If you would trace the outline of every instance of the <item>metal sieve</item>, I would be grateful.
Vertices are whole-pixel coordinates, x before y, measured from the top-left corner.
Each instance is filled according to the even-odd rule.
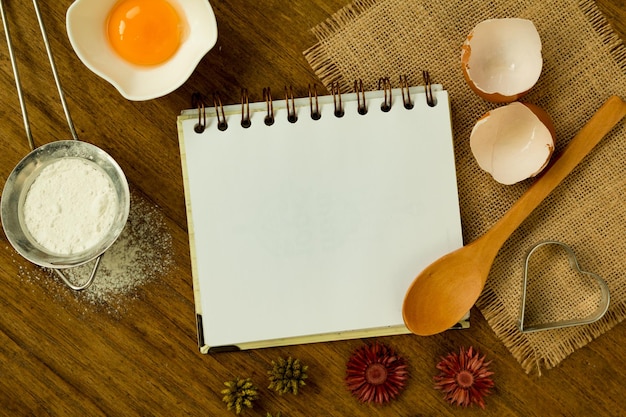
[[[127,180],[121,168],[109,154],[94,145],[78,140],[63,93],[37,1],[33,0],[35,10],[61,102],[73,139],[56,141],[35,148],[22,91],[17,65],[13,52],[12,43],[3,2],[0,0],[0,9],[10,58],[13,70],[26,133],[31,152],[20,161],[8,177],[3,190],[0,203],[0,214],[3,228],[10,243],[19,254],[28,260],[40,266],[52,268],[68,287],[77,291],[86,289],[93,283],[101,258],[105,252],[115,241],[123,230],[128,217],[130,205],[130,195]],[[70,255],[59,255],[51,252],[35,241],[24,222],[23,207],[28,190],[44,167],[63,158],[81,158],[95,164],[108,176],[116,194],[118,204],[114,222],[104,237],[94,246],[82,252]],[[81,285],[74,284],[62,270],[84,264],[94,259],[95,263],[89,276]]]

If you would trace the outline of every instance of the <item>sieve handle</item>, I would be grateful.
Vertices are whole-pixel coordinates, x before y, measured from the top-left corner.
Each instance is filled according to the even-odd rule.
[[[80,285],[76,285],[73,283],[71,281],[63,271],[59,269],[53,269],[57,274],[68,287],[75,291],[81,291],[87,289],[93,282],[103,254],[101,254],[96,258],[94,266],[87,280],[84,284]]]
[[[42,17],[37,0],[33,0],[33,4],[46,50],[53,75],[59,96],[69,129],[73,139],[78,141],[78,136],[75,129],[69,110],[61,84],[55,62],[51,49]]]
[[[28,143],[32,151],[35,147],[24,98],[23,95],[19,73],[15,57],[12,46],[12,37],[11,37],[4,7],[4,2],[0,0],[0,12],[2,19],[10,61],[12,65],[17,91],[19,101]]]
[[[2,18],[9,56],[13,71],[19,101],[28,143],[31,150],[35,150],[35,146],[24,98],[17,64],[12,45],[12,38],[10,33],[5,11],[4,2],[0,0],[0,14]],[[73,141],[79,139],[73,123],[65,97],[60,81],[42,17],[37,0],[33,0],[33,4],[46,50],[61,103]]]

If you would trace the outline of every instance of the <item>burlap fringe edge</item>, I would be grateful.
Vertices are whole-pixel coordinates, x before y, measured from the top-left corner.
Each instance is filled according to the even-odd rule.
[[[609,51],[615,60],[619,68],[626,72],[626,46],[620,37],[616,34],[608,21],[602,12],[598,8],[594,0],[579,0],[579,8],[586,17],[602,41],[609,49]]]
[[[536,371],[538,375],[541,375],[540,361],[537,354],[528,340],[522,333],[515,328],[511,328],[511,320],[504,305],[492,290],[486,288],[477,303],[477,306],[496,335],[503,343],[519,363],[527,374]]]
[[[350,81],[343,79],[339,69],[332,60],[332,54],[327,52],[325,40],[344,28],[348,24],[352,22],[372,7],[377,4],[378,0],[358,0],[353,3],[339,10],[324,22],[311,29],[311,32],[318,38],[318,43],[303,52],[304,56],[315,73],[325,86],[329,89],[333,82],[337,82],[342,89],[351,89]]]
[[[621,303],[613,306],[600,321],[586,325],[583,331],[575,334],[573,338],[565,338],[556,344],[556,349],[550,352],[538,352],[533,346],[532,338],[550,332],[549,330],[534,334],[523,334],[517,327],[517,318],[510,318],[503,304],[492,290],[486,289],[476,304],[494,332],[519,363],[527,374],[535,373],[537,376],[541,376],[542,367],[546,369],[553,368],[578,349],[583,347],[624,320],[626,313],[626,305]],[[557,332],[561,330],[553,330]]]

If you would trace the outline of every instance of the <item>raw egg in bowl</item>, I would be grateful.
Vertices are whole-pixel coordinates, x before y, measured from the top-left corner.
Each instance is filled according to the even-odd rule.
[[[190,76],[200,61],[217,42],[217,23],[211,6],[207,0],[76,0],[67,10],[66,23],[69,40],[79,59],[93,72],[109,82],[127,99],[137,101],[148,100],[164,96],[181,86]]]

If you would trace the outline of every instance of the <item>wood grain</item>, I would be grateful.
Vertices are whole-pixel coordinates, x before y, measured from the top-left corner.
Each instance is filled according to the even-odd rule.
[[[318,81],[301,53],[317,41],[309,30],[346,4],[346,0],[306,0],[252,2],[241,0],[213,1],[219,28],[219,39],[215,48],[205,57],[187,83],[168,96],[145,102],[127,102],[107,83],[85,68],[71,49],[65,30],[65,13],[71,0],[58,0],[40,4],[72,116],[80,138],[105,149],[121,164],[135,193],[160,207],[172,238],[173,265],[163,278],[148,283],[112,314],[107,308],[86,303],[16,254],[0,233],[0,415],[69,416],[231,416],[220,399],[224,381],[240,376],[253,378],[262,393],[254,409],[242,415],[260,416],[281,411],[283,416],[454,416],[460,411],[446,404],[431,384],[439,356],[472,344],[492,359],[496,385],[485,410],[468,409],[466,415],[583,416],[626,416],[623,382],[626,378],[622,347],[626,344],[626,326],[621,324],[540,377],[528,376],[497,339],[477,310],[473,310],[471,330],[446,332],[432,337],[396,336],[383,339],[409,360],[411,376],[406,390],[395,402],[383,407],[363,405],[354,400],[344,387],[345,363],[352,351],[363,344],[363,340],[293,346],[207,356],[198,354],[182,179],[175,119],[180,110],[189,107],[193,91],[219,92],[226,103],[238,103],[240,87],[248,87],[252,100],[260,100],[263,86],[279,92],[286,85],[293,85],[297,96],[305,96],[307,85]],[[36,144],[70,137],[58,99],[31,3],[5,0]],[[5,41],[0,45],[0,186],[28,150]],[[279,357],[296,356],[309,366],[309,378],[298,396],[276,394],[268,390],[267,368]],[[599,6],[622,37],[626,40],[626,7],[623,0],[599,0]]]

